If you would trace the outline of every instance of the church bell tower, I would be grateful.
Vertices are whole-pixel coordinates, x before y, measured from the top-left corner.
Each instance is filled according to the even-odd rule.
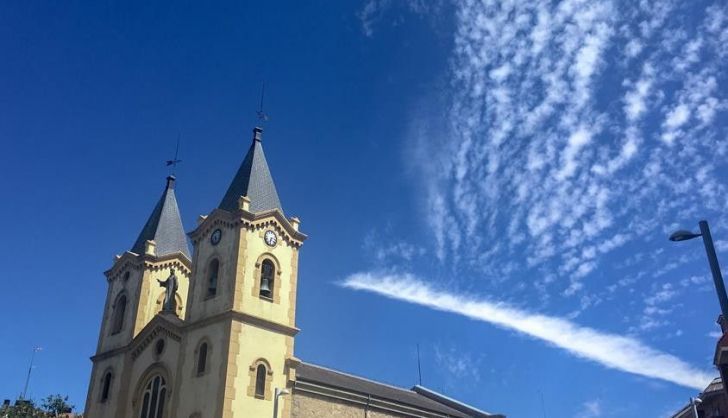
[[[174,192],[175,178],[169,177],[163,193],[130,251],[116,257],[112,268],[106,272],[108,289],[97,351],[92,358],[93,368],[84,415],[93,418],[239,418],[272,416],[275,389],[292,389],[299,360],[294,357],[294,338],[298,331],[295,320],[298,264],[298,252],[306,236],[299,231],[299,219],[285,217],[262,146],[262,129],[255,127],[249,148],[219,205],[208,216],[200,216],[196,228],[185,236]],[[291,417],[291,403],[281,399],[279,417]],[[194,246],[191,256],[187,244],[188,236]]]
[[[205,330],[220,343],[218,348],[223,372],[217,405],[222,409],[212,416],[235,417],[270,416],[275,388],[291,387],[296,361],[293,355],[294,337],[298,333],[295,323],[298,259],[298,252],[306,236],[299,231],[299,219],[285,217],[262,147],[262,128],[255,128],[249,149],[218,207],[207,216],[200,216],[196,230],[189,233],[194,247],[193,263],[195,267],[187,300],[187,320],[190,324],[207,323]],[[290,405],[283,404],[283,417],[290,415]]]
[[[112,268],[105,272],[108,286],[96,353],[92,358],[93,363],[92,374],[86,404],[86,415],[104,417],[124,416],[124,400],[128,391],[118,390],[129,385],[128,378],[123,371],[129,367],[130,358],[124,352],[163,308],[165,290],[158,281],[164,282],[173,272],[177,279],[177,288],[175,294],[174,312],[168,313],[178,321],[186,315],[186,298],[192,267],[187,239],[185,235],[175,194],[175,176],[169,176],[161,196],[130,250],[114,257]]]

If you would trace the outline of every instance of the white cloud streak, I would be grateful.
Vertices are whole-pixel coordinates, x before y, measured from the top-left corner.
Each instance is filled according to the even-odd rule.
[[[712,374],[694,367],[674,356],[652,348],[633,338],[602,332],[591,328],[580,326],[572,322],[561,318],[531,313],[504,304],[462,295],[438,291],[409,274],[398,274],[357,273],[346,278],[342,285],[346,288],[371,292],[382,296],[464,316],[472,319],[489,323],[501,328],[518,332],[560,348],[580,358],[590,360],[609,368],[651,378],[659,379],[687,387],[701,390],[712,380]]]

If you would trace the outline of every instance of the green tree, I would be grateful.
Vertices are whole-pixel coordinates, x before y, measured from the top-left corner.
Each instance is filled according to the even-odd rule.
[[[46,418],[59,417],[66,413],[72,412],[74,406],[68,403],[68,396],[57,395],[51,395],[41,401],[41,408],[37,407],[33,401],[29,400],[16,402],[16,405],[0,406],[0,418]]]
[[[5,418],[45,418],[45,413],[41,410],[36,407],[32,401],[22,401],[13,406],[5,406],[0,409],[0,417]]]
[[[68,403],[68,396],[63,397],[63,396],[59,394],[50,395],[42,401],[42,407],[44,411],[51,417],[56,417],[62,414],[72,412],[74,406]]]

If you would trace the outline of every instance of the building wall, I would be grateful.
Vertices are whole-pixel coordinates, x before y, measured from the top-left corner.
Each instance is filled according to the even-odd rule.
[[[187,418],[198,412],[202,418],[221,416],[222,407],[220,403],[221,395],[224,391],[224,386],[227,361],[227,342],[229,338],[230,321],[218,321],[203,327],[188,329],[184,336],[180,364],[177,370],[178,382],[174,392],[174,407],[170,409],[170,417],[176,417]],[[206,370],[199,376],[197,372],[198,350],[202,342],[208,343],[207,363]]]
[[[233,322],[231,329],[231,340],[229,353],[228,374],[228,385],[230,390],[225,394],[223,417],[228,418],[261,417],[272,416],[273,402],[275,388],[287,388],[287,376],[285,368],[287,353],[286,335],[244,323]],[[261,362],[266,365],[268,372],[266,380],[265,395],[262,399],[255,396],[255,381],[257,366]],[[279,404],[280,416],[286,416],[283,406]]]
[[[119,408],[122,392],[121,388],[123,384],[122,379],[125,362],[124,355],[122,354],[116,356],[95,362],[92,371],[84,414],[88,417],[112,417],[116,416]],[[105,401],[101,401],[101,394],[103,386],[103,378],[108,371],[112,372],[112,377],[108,399]]]
[[[289,326],[295,326],[295,302],[298,250],[286,237],[286,233],[280,225],[272,218],[257,222],[255,226],[241,230],[237,271],[236,278],[236,291],[234,309],[243,312],[262,318]],[[263,299],[259,296],[260,286],[260,265],[265,258],[271,259],[276,267],[276,272],[273,285],[274,289],[272,301]],[[279,239],[273,248],[264,243],[263,234],[269,230],[274,231]]]
[[[236,260],[239,232],[237,227],[231,222],[214,217],[203,222],[199,227],[202,233],[194,244],[192,287],[188,296],[188,308],[186,320],[192,323],[221,313],[232,308],[232,295],[234,291],[234,280],[236,272]],[[216,258],[220,264],[218,275],[217,291],[215,295],[211,297],[207,295],[210,262]],[[218,228],[222,231],[220,242],[216,246],[210,243],[211,234]]]
[[[116,260],[111,270],[107,272],[108,290],[99,337],[99,342],[97,348],[97,354],[125,346],[130,342],[134,334],[134,323],[136,319],[135,313],[138,305],[137,300],[144,274],[142,263],[133,255],[127,254]],[[119,333],[112,334],[112,324],[114,316],[115,304],[121,294],[126,294],[127,304],[124,317],[124,325]]]
[[[291,418],[317,418],[326,417],[349,418],[402,418],[406,416],[383,411],[371,410],[367,410],[365,405],[360,405],[342,401],[334,398],[325,397],[306,392],[294,392],[292,403],[292,411]]]

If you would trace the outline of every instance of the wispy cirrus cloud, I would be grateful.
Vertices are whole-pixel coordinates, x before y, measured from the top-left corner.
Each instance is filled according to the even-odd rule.
[[[583,403],[579,412],[576,416],[576,418],[592,418],[601,417],[603,409],[601,401],[597,399],[598,400],[591,400]]]
[[[435,361],[439,369],[445,371],[459,382],[466,381],[475,382],[479,382],[481,378],[480,371],[480,364],[481,362],[479,358],[475,358],[469,353],[460,351],[454,346],[444,347],[440,345],[434,345],[434,351]]]
[[[648,2],[573,0],[560,1],[466,0],[454,3],[456,29],[452,54],[448,137],[418,127],[417,145],[431,150],[414,161],[421,169],[426,192],[427,221],[435,234],[435,253],[444,263],[461,262],[494,278],[541,271],[559,277],[547,284],[568,297],[584,290],[584,279],[603,266],[603,257],[650,233],[661,232],[669,220],[713,214],[719,218],[728,202],[728,190],[720,175],[728,155],[728,125],[718,117],[728,110],[723,63],[728,55],[728,19],[719,1],[704,1],[689,5],[671,0]],[[690,8],[699,23],[682,19],[683,8]],[[432,155],[439,155],[438,170],[432,171]],[[525,262],[508,263],[515,258]]]
[[[536,314],[517,309],[504,304],[470,296],[439,291],[413,276],[406,274],[395,275],[391,274],[360,273],[351,275],[345,279],[342,285],[350,289],[366,291],[390,298],[456,314],[518,332],[560,348],[577,357],[593,361],[606,367],[634,374],[657,379],[700,390],[712,380],[712,374],[694,367],[674,356],[649,347],[636,339],[603,332],[590,328],[581,326],[562,318]]]

